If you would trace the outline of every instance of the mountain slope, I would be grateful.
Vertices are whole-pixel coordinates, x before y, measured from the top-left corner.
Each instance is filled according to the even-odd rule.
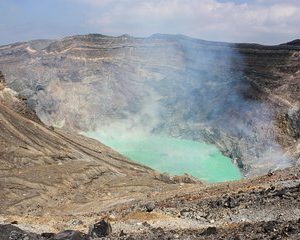
[[[100,201],[94,209],[100,209],[107,205],[136,200],[153,191],[154,188],[160,187],[168,189],[173,187],[161,180],[159,174],[148,168],[130,161],[111,149],[94,140],[58,129],[46,127],[39,121],[34,121],[34,114],[18,96],[14,91],[6,87],[2,77],[0,95],[0,144],[0,213],[12,214],[19,213],[23,214],[27,213],[36,214],[67,212],[76,209],[76,213],[83,211],[93,212],[93,208],[85,208],[84,204],[90,204],[94,201]],[[31,119],[26,118],[26,111]]]

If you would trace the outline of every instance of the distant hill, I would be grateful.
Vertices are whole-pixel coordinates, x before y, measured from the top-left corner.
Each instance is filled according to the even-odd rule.
[[[298,46],[300,46],[300,39],[296,39],[296,40],[291,41],[284,44],[285,45]]]

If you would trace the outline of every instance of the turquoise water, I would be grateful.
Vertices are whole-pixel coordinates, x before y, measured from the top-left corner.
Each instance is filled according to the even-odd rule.
[[[85,135],[98,140],[114,149],[132,160],[162,172],[166,172],[173,175],[181,175],[186,173],[205,181],[212,182],[221,182],[240,179],[242,176],[237,166],[233,164],[229,158],[224,156],[214,145],[211,145],[201,142],[165,137],[154,136],[142,137],[110,137],[104,136],[96,132],[88,132]]]

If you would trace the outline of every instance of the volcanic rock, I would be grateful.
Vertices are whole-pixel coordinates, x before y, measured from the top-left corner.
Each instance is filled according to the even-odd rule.
[[[217,232],[217,231],[216,227],[209,227],[202,233],[200,234],[203,235],[207,235],[207,236],[216,234]]]
[[[46,233],[42,233],[41,236],[46,239],[53,239],[53,238],[55,235],[55,233],[50,233],[44,232]]]
[[[238,206],[238,203],[234,198],[230,197],[225,201],[224,206],[230,208],[234,208]]]
[[[41,237],[36,234],[31,233],[24,231],[17,227],[9,224],[5,225],[0,224],[0,239],[3,240],[42,240],[42,237]]]
[[[155,208],[155,203],[153,202],[148,202],[145,206],[147,212],[152,212]]]
[[[90,227],[89,234],[92,237],[104,237],[109,236],[112,232],[112,228],[109,222],[105,221],[106,220],[101,220],[101,221],[96,223]]]
[[[53,237],[53,240],[89,240],[89,237],[85,234],[82,233],[78,231],[69,230],[65,230],[57,234]]]

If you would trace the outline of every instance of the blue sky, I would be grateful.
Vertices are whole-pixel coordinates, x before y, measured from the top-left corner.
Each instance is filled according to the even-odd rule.
[[[300,0],[294,0],[175,0],[0,0],[0,44],[4,44],[40,38],[59,38],[70,35],[92,33],[99,33],[117,36],[127,33],[131,35],[144,37],[156,33],[185,34],[194,37],[210,40],[236,42],[255,42],[269,44],[281,43],[300,37]]]

